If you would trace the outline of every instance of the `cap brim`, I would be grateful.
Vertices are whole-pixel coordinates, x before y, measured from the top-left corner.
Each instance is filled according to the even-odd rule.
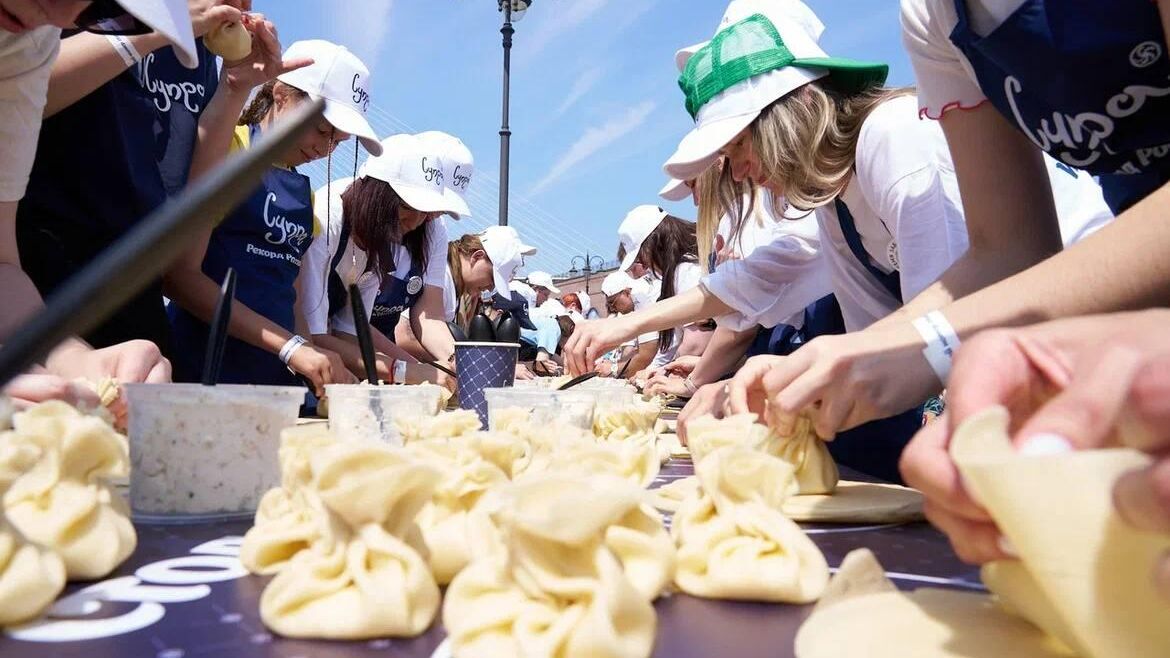
[[[463,197],[453,190],[449,188],[445,188],[443,192],[444,196],[451,205],[455,206],[459,209],[454,211],[456,220],[466,217],[472,217],[471,209]]]
[[[841,58],[825,57],[823,58],[802,58],[794,61],[792,65],[807,68],[817,68],[827,70],[829,77],[839,91],[849,94],[856,94],[871,87],[884,84],[888,76],[889,68],[886,64]]]
[[[659,196],[670,201],[682,201],[692,196],[692,191],[685,181],[673,178],[659,191]]]
[[[421,212],[456,213],[459,211],[442,191],[420,187],[396,181],[387,181],[404,202],[414,209]]]
[[[509,288],[509,282],[499,267],[493,264],[492,270],[495,287],[495,293],[507,298],[511,298],[511,292]]]
[[[383,148],[375,132],[365,117],[358,111],[344,104],[325,98],[324,118],[335,128],[358,138],[367,152],[374,156],[382,156]]]
[[[746,113],[697,125],[681,141],[676,151],[664,165],[664,171],[673,178],[680,180],[689,180],[698,178],[702,173],[718,160],[720,151],[759,116],[761,110],[754,110]]]
[[[677,50],[675,56],[675,60],[676,66],[680,73],[685,69],[687,63],[694,54],[708,44],[710,41],[705,41]]]
[[[124,10],[162,36],[174,47],[177,58],[184,67],[195,70],[199,64],[199,53],[193,31],[188,5],[185,0],[152,0],[147,2],[127,3],[120,3]]]
[[[636,263],[641,246],[640,242],[635,249],[628,252],[622,260],[620,267],[620,271],[629,273],[628,270]]]
[[[525,256],[532,256],[537,254],[538,250],[536,246],[527,245],[522,243],[521,246],[520,253]]]

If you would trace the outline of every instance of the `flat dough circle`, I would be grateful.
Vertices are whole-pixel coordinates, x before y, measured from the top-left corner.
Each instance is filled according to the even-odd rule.
[[[795,642],[795,655],[799,658],[838,658],[845,656],[878,658],[1067,658],[1075,655],[1034,626],[1001,610],[988,595],[931,588],[922,588],[910,593],[892,592],[868,595],[840,602],[813,613],[799,629]]]
[[[845,481],[841,481],[832,495],[807,495],[791,496],[783,503],[783,512],[794,521],[832,523],[891,523],[916,521],[924,518],[922,509],[923,495],[916,490],[896,485]]]

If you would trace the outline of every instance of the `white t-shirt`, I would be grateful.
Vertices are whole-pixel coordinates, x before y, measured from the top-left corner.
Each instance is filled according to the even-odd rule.
[[[303,257],[304,281],[302,293],[304,297],[299,303],[307,321],[311,334],[327,334],[332,329],[350,334],[356,334],[351,308],[347,304],[330,318],[328,311],[327,271],[338,249],[343,225],[342,194],[352,185],[353,177],[334,181],[329,187],[333,192],[331,201],[325,186],[315,194],[314,213],[322,229],[320,235],[316,236]],[[378,294],[381,277],[375,271],[366,272],[367,254],[357,247],[351,234],[344,247],[344,251],[335,270],[346,287],[356,282],[368,317]],[[434,220],[428,229],[428,257],[427,268],[423,275],[423,284],[441,289],[445,286],[447,233],[445,223]],[[400,245],[392,249],[396,268],[392,275],[406,279],[412,263],[408,249]]]
[[[932,284],[967,250],[968,240],[958,187],[945,138],[937,122],[918,120],[916,98],[907,95],[883,104],[867,118],[858,140],[856,174],[841,197],[852,215],[863,245],[877,269],[886,273],[899,271],[902,298],[908,301]],[[899,308],[902,304],[881,285],[848,248],[833,203],[816,211],[822,238],[822,251],[828,260],[833,284],[848,330],[856,332]],[[1112,219],[1099,187],[1090,176],[1045,157],[1056,196],[1056,208],[1066,242],[1083,237]]]
[[[718,325],[742,332],[755,326],[773,327],[783,323],[799,327],[803,322],[803,308],[831,292],[831,282],[826,260],[820,255],[820,234],[815,215],[811,212],[798,219],[778,219],[773,214],[770,197],[766,194],[755,205],[757,213],[745,222],[740,235],[731,237],[729,217],[721,223],[720,232],[728,241],[735,258],[719,264],[714,272],[704,277],[702,284],[711,293],[736,311],[716,319]]]
[[[459,298],[458,297],[453,276],[449,268],[444,270],[444,276],[443,295],[445,318],[447,322],[454,322],[457,314]]]
[[[60,28],[45,26],[20,34],[0,30],[0,202],[16,202],[24,197],[35,157],[52,65],[58,55],[60,44]]]
[[[916,74],[920,108],[923,115],[937,120],[948,110],[959,108],[971,109],[988,100],[980,88],[973,70],[965,56],[949,39],[957,24],[957,16],[953,0],[902,0],[903,40]],[[1024,0],[966,0],[971,28],[977,35],[986,36],[992,32],[1023,4]]]
[[[700,285],[703,275],[703,269],[697,263],[683,262],[676,267],[674,276],[675,282],[675,295],[680,295]],[[692,323],[675,328],[671,345],[665,347],[660,345],[659,350],[649,367],[660,368],[675,360],[679,348],[681,344],[683,330]],[[658,295],[660,296],[661,283],[658,284]]]

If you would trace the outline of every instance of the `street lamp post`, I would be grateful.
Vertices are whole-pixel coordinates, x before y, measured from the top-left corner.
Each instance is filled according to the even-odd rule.
[[[576,264],[578,260],[583,260],[583,272],[585,276],[585,292],[588,296],[590,292],[589,287],[591,280],[592,271],[604,268],[605,261],[600,255],[591,255],[587,253],[585,256],[575,256],[571,261],[571,271],[577,271]],[[599,263],[596,268],[592,265],[595,262]]]
[[[504,21],[501,29],[503,52],[503,79],[502,122],[500,132],[500,162],[499,223],[502,227],[508,225],[510,141],[511,132],[509,124],[510,84],[510,53],[512,45],[512,38],[515,31],[512,24],[513,11],[517,11],[515,19],[519,21],[533,0],[499,0],[499,9],[504,15]]]

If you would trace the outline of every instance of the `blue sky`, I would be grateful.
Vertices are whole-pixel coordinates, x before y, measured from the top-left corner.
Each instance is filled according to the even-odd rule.
[[[672,56],[678,48],[710,38],[726,5],[715,0],[535,0],[527,14],[516,26],[512,72],[511,223],[542,252],[527,261],[528,270],[568,271],[572,257],[596,252],[613,259],[617,246],[616,228],[627,211],[638,204],[657,203],[683,218],[693,219],[696,212],[689,201],[670,205],[655,194],[666,180],[660,167],[692,124],[683,107]],[[373,69],[373,123],[383,133],[436,129],[458,135],[475,153],[477,172],[471,187],[474,217],[451,225],[455,235],[496,222],[502,56],[496,0],[254,0],[254,8],[276,21],[284,44],[304,38],[325,38],[348,46]],[[811,0],[809,4],[827,26],[822,44],[830,54],[885,61],[891,65],[891,84],[911,84],[914,78],[900,43],[897,0]],[[334,161],[334,178],[353,166],[351,152]],[[324,183],[324,165],[306,169],[317,183]]]

